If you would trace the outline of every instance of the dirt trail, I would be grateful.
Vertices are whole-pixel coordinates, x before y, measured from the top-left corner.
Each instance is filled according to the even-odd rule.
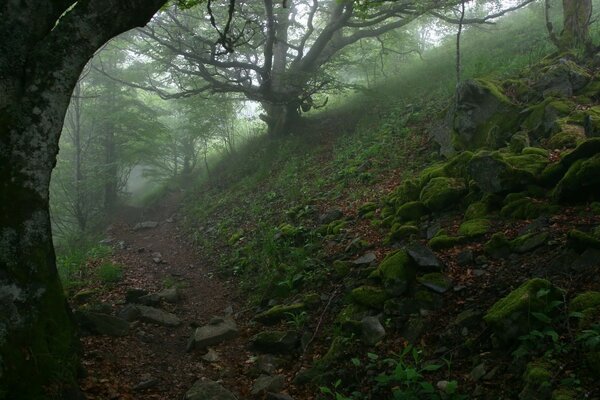
[[[222,381],[223,386],[242,397],[246,396],[252,383],[245,375],[250,354],[247,349],[248,338],[247,321],[239,314],[240,304],[231,283],[220,280],[202,255],[196,253],[190,239],[179,225],[181,194],[174,194],[154,210],[129,209],[122,212],[118,222],[108,230],[115,249],[113,261],[124,266],[124,279],[114,286],[101,289],[100,300],[110,305],[115,312],[124,306],[125,292],[130,288],[141,288],[153,293],[175,283],[182,288],[183,299],[175,304],[161,304],[160,308],[175,314],[182,320],[182,325],[174,328],[133,321],[129,334],[124,337],[90,336],[83,338],[84,356],[83,361],[87,376],[81,385],[89,399],[180,399],[197,379],[206,378]],[[214,347],[220,358],[215,362],[202,361],[203,352],[186,352],[186,345],[194,327],[208,323],[212,317],[225,315],[226,309],[232,310],[239,329],[239,336]],[[135,223],[154,220],[159,224],[154,228],[134,230]]]

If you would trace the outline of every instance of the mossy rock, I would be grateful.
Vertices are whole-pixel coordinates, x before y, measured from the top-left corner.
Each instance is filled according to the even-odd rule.
[[[516,133],[511,137],[509,147],[512,152],[517,153],[521,153],[524,148],[530,147],[530,142],[528,133],[524,131]]]
[[[405,250],[399,250],[390,254],[380,263],[378,267],[371,276],[373,278],[380,278],[385,287],[405,287],[406,290],[415,280],[416,272],[414,262]]]
[[[565,388],[558,388],[552,392],[551,399],[552,400],[578,400],[578,396],[579,396],[577,392],[571,389]]]
[[[446,163],[439,162],[424,168],[419,177],[420,179],[421,185],[424,185],[432,179],[439,177],[447,177],[446,173],[445,168]]]
[[[535,138],[543,138],[548,136],[559,129],[557,125],[558,120],[569,115],[576,109],[576,105],[571,101],[562,99],[548,98],[542,102],[528,108],[526,111],[529,115],[525,119],[522,125],[522,128],[532,133]]]
[[[587,159],[596,155],[600,153],[600,138],[592,138],[583,142],[577,146],[574,150],[567,154],[562,157],[561,162],[567,168],[571,166],[580,160]]]
[[[518,108],[503,92],[502,88],[494,82],[489,80],[478,79],[465,81],[461,83],[457,89],[457,107],[453,121],[453,131],[452,142],[457,150],[476,150],[482,148],[503,148],[510,139],[510,135],[519,126],[521,117]]]
[[[375,211],[378,207],[377,203],[371,202],[367,202],[358,208],[358,215],[364,218],[365,217],[370,213]]]
[[[541,400],[550,398],[552,388],[553,368],[551,364],[543,361],[535,361],[527,364],[526,370],[523,375],[523,380],[525,385],[519,396],[519,400]]]
[[[335,260],[332,265],[332,267],[335,272],[337,276],[343,277],[347,275],[350,271],[351,269],[351,265],[349,262],[341,260]]]
[[[427,208],[422,202],[418,201],[412,201],[404,204],[397,209],[396,216],[402,221],[418,221],[422,217],[428,214],[429,212]]]
[[[537,218],[542,215],[548,214],[554,211],[552,207],[546,203],[538,201],[528,197],[518,199],[509,203],[501,209],[500,213],[504,218],[521,219],[532,219]]]
[[[577,147],[581,143],[586,139],[585,132],[584,128],[578,125],[566,124],[561,131],[553,135],[547,142],[546,147],[550,149],[568,149]]]
[[[490,208],[487,202],[483,201],[478,201],[470,204],[465,212],[464,216],[465,220],[470,220],[482,218],[487,216],[490,212]]]
[[[446,177],[461,178],[467,178],[468,174],[468,163],[472,158],[474,154],[469,151],[463,151],[458,154],[449,160],[444,166],[444,172]]]
[[[548,156],[549,158],[549,151],[545,149],[538,147],[526,147],[520,152],[524,155],[535,155],[547,158]]]
[[[491,225],[490,221],[487,219],[475,219],[466,221],[461,224],[458,231],[459,234],[467,238],[472,238],[484,235],[490,231]]]
[[[430,180],[422,190],[420,195],[420,199],[425,206],[430,210],[435,211],[442,211],[456,205],[460,200],[462,196],[466,193],[466,188],[464,182],[458,179],[454,178],[437,177]]]
[[[427,288],[437,293],[444,293],[449,290],[452,286],[452,281],[445,275],[441,273],[436,272],[430,273],[417,278],[418,282]]]
[[[382,288],[368,285],[364,285],[353,289],[350,296],[353,302],[359,305],[371,308],[378,309],[382,309],[384,302],[388,299],[388,295]]]
[[[557,185],[553,193],[553,198],[557,201],[562,203],[567,202],[574,202],[583,201],[591,199],[595,200],[600,199],[600,153],[591,158],[584,160],[579,160],[572,164],[567,172]]]
[[[511,252],[511,246],[510,242],[503,233],[495,233],[490,239],[484,246],[485,253],[494,258],[503,258],[508,256]]]
[[[539,182],[546,187],[554,187],[563,177],[567,171],[567,168],[561,163],[552,163],[547,165],[541,173],[540,176]]]
[[[414,225],[402,225],[398,224],[397,226],[393,227],[388,237],[388,242],[393,242],[399,240],[407,239],[413,235],[419,234],[419,228]]]
[[[361,329],[361,324],[360,322],[363,317],[367,315],[367,313],[364,308],[358,305],[354,304],[349,304],[344,307],[338,314],[335,319],[334,324],[338,326],[344,333],[351,334],[359,334]]]
[[[390,197],[393,203],[396,208],[407,202],[419,200],[421,189],[421,183],[419,179],[406,179],[402,184],[397,187]]]
[[[517,170],[521,171],[525,171],[529,173],[534,177],[539,175],[549,163],[548,156],[546,155],[523,153],[525,154],[517,155],[505,156],[504,159],[507,163]]]
[[[302,303],[294,303],[296,304],[284,305],[277,305],[259,314],[254,317],[255,320],[264,323],[275,323],[279,321],[288,317],[287,313],[292,313],[299,312],[305,309],[305,305]]]
[[[434,250],[442,250],[451,248],[463,243],[464,239],[463,237],[455,237],[443,234],[437,235],[431,239],[428,243],[429,247]]]
[[[292,351],[297,347],[299,338],[297,333],[294,331],[264,331],[257,334],[250,339],[250,342],[253,347],[260,351],[268,353],[288,353]]]
[[[600,322],[600,292],[594,291],[589,291],[580,294],[570,301],[569,308],[569,312],[579,313],[580,315],[578,326],[579,330],[588,329],[595,323]]]
[[[534,278],[524,283],[519,287],[497,302],[488,310],[483,319],[491,327],[498,338],[503,342],[507,342],[511,341],[535,328],[538,323],[537,319],[531,317],[531,313],[537,312],[545,313],[550,302],[557,301],[562,301],[563,295],[563,291],[553,286],[549,281],[538,278]]]
[[[321,296],[317,293],[308,293],[302,296],[302,303],[309,309],[314,309],[318,307],[321,303]]]
[[[567,235],[567,246],[577,251],[581,252],[589,248],[600,249],[600,239],[594,236],[581,231],[576,229],[570,230]]]
[[[550,236],[546,231],[541,233],[533,233],[522,235],[516,238],[510,242],[510,246],[512,251],[516,253],[525,253],[533,250],[545,244]]]
[[[535,178],[533,174],[527,170],[523,170],[515,168],[509,163],[504,160],[500,154],[480,153],[473,157],[469,164],[469,175],[476,183],[478,187],[486,193],[501,193],[517,191],[531,183],[535,183]],[[536,156],[527,155],[525,156],[513,156],[512,161],[521,165],[524,161],[523,157],[538,157]]]

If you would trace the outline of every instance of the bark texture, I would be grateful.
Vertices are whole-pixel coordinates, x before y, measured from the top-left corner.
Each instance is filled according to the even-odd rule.
[[[71,93],[84,66],[98,48],[111,38],[132,27],[144,25],[166,0],[44,0],[4,0],[0,5],[0,143],[0,399],[43,399],[65,397],[65,388],[73,385],[78,361],[76,352],[77,342],[75,332],[56,269],[49,214],[49,184],[52,169],[56,162],[59,136]]]
[[[592,0],[563,0],[564,26],[560,40],[562,49],[568,49],[583,48],[587,50],[590,46],[589,25],[592,12]]]

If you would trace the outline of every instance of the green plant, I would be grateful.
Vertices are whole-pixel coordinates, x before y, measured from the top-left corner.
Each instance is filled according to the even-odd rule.
[[[352,400],[352,397],[348,397],[339,392],[338,393],[338,388],[341,384],[341,380],[339,378],[333,385],[333,387],[331,388],[325,386],[321,386],[320,389],[321,393],[322,393],[329,396],[328,397],[334,400]]]
[[[123,274],[122,267],[118,265],[111,262],[105,262],[99,266],[97,272],[98,278],[104,283],[113,283],[117,282],[121,280]]]
[[[600,350],[600,323],[593,324],[589,329],[584,330],[577,336],[576,341],[580,343],[585,349],[589,351],[593,351]]]
[[[291,325],[294,329],[299,331],[300,330],[305,326],[308,319],[308,314],[304,311],[300,312],[286,312],[285,314],[288,318],[287,324]]]

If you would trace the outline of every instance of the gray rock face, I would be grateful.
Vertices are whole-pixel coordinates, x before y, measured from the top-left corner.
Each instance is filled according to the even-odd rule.
[[[84,330],[92,334],[106,335],[111,336],[124,336],[128,334],[129,330],[129,326],[128,322],[118,317],[106,314],[86,311],[75,311],[75,317],[77,322]]]
[[[285,382],[284,376],[280,375],[271,376],[263,375],[256,379],[256,380],[251,391],[251,395],[257,395],[262,394],[266,392],[278,392],[282,390],[284,386]]]
[[[376,261],[376,256],[373,252],[369,252],[351,262],[353,263],[351,264],[358,265],[368,265]]]
[[[571,97],[573,93],[585,87],[591,78],[589,74],[574,63],[566,59],[561,59],[558,64],[549,67],[536,83],[536,89],[543,92],[544,98],[553,97]]]
[[[442,265],[438,259],[433,251],[427,247],[422,245],[418,243],[414,243],[407,247],[406,250],[408,254],[414,261],[418,267],[422,270],[427,272],[436,271],[441,271]]]
[[[154,221],[145,221],[136,224],[133,229],[135,231],[146,229],[150,229],[155,228],[158,226],[158,222]]]
[[[366,344],[370,345],[374,345],[384,338],[386,333],[384,328],[380,322],[378,318],[371,316],[366,316],[361,321],[361,331],[362,339]]]
[[[145,322],[155,323],[159,325],[175,327],[181,324],[181,320],[175,315],[166,311],[152,307],[140,305],[134,307],[136,307],[140,312],[139,319]]]
[[[217,383],[212,381],[198,381],[185,393],[185,400],[237,400],[236,396],[235,396],[229,391]]]
[[[191,338],[188,344],[188,351],[189,351],[195,348],[204,348],[215,345],[229,339],[236,337],[238,333],[238,329],[234,320],[230,318],[221,319],[221,317],[213,320],[210,324],[197,328]]]

